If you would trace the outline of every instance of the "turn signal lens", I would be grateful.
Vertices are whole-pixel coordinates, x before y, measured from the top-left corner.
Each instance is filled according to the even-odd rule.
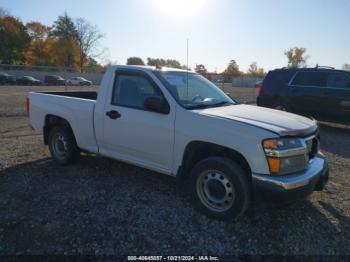
[[[280,172],[280,166],[281,162],[279,158],[267,157],[270,170],[271,173],[275,173],[275,174]]]

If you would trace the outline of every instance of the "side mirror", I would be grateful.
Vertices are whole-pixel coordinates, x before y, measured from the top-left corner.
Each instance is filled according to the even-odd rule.
[[[167,114],[170,112],[170,108],[168,103],[167,103],[163,97],[159,96],[150,96],[146,98],[144,102],[144,108],[150,111],[159,113],[163,114]]]

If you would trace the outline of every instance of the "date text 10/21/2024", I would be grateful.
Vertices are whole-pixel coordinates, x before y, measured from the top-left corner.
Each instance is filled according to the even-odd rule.
[[[218,261],[220,260],[219,257],[215,256],[128,256],[127,259],[129,261]]]

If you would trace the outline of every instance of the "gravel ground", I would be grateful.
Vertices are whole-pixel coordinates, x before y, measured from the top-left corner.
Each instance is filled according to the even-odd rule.
[[[271,254],[288,255],[292,254],[321,255],[350,255],[350,185],[349,181],[350,159],[350,125],[323,122],[321,126],[322,148],[328,159],[331,171],[330,180],[325,190],[321,192],[315,192],[306,199],[286,206],[281,206],[272,201],[267,204],[257,202],[250,212],[237,222],[220,222],[209,219],[199,214],[190,207],[185,196],[176,192],[175,179],[113,160],[84,154],[78,163],[68,167],[60,167],[52,162],[47,149],[43,144],[40,132],[30,130],[24,111],[24,102],[27,90],[52,90],[61,88],[33,87],[0,87],[0,211],[0,254],[93,254],[156,255],[161,254],[186,255]],[[231,93],[241,101],[254,100],[252,89],[232,88]]]

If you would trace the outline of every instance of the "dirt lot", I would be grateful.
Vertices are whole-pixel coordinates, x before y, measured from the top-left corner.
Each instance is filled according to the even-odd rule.
[[[185,197],[177,192],[173,178],[157,174],[116,161],[99,157],[83,155],[77,164],[67,167],[59,167],[51,161],[47,149],[43,144],[41,133],[30,130],[24,110],[24,100],[28,90],[64,89],[60,87],[53,88],[41,87],[6,87],[0,86],[0,254],[127,254],[131,255],[152,254],[192,255],[215,254],[277,254],[350,255],[350,126],[339,124],[322,123],[321,128],[322,149],[329,161],[331,171],[329,183],[324,191],[313,193],[308,199],[286,206],[281,207],[274,203],[257,203],[251,211],[237,222],[220,222],[211,220],[195,212],[188,203]],[[229,88],[231,93],[240,101],[254,101],[254,93],[253,89]]]

